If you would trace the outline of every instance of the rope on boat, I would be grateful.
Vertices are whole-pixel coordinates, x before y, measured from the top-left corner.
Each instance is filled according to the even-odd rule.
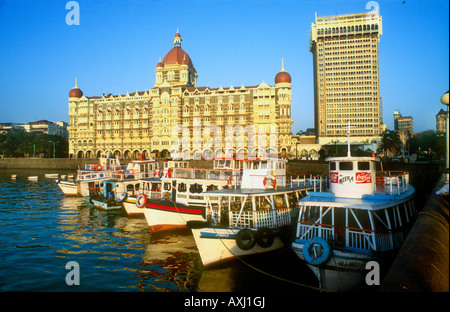
[[[318,291],[325,292],[332,292],[329,290],[318,287],[301,283],[284,278],[275,275],[264,271],[250,264],[242,259],[238,256],[233,253],[224,243],[222,239],[223,238],[219,238],[224,247],[240,261],[247,266],[260,273],[276,279],[302,287],[307,288]],[[215,228],[214,231],[218,234]]]

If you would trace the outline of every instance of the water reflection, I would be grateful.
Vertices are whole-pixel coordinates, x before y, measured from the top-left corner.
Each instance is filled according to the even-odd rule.
[[[0,277],[0,290],[5,291],[140,291],[163,292],[207,291],[235,291],[258,290],[270,291],[282,289],[298,290],[287,284],[279,282],[261,273],[238,261],[219,268],[204,270],[193,238],[189,230],[166,233],[151,234],[144,218],[129,217],[124,210],[106,212],[92,207],[80,197],[65,197],[52,179],[44,179],[44,171],[9,170],[0,170]],[[291,263],[286,264],[286,257],[276,258],[276,254],[251,263],[258,268],[276,274],[287,274],[273,270],[293,265],[295,274],[287,273],[297,278],[303,273]],[[65,268],[67,261],[77,261],[80,266],[80,286],[66,286],[65,277],[68,272]],[[27,175],[38,175],[38,181],[27,181]],[[11,180],[11,174],[17,174],[17,180]],[[311,271],[305,269],[306,275]]]

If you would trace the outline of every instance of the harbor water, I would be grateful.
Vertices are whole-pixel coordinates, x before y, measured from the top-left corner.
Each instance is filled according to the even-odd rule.
[[[80,197],[65,197],[53,179],[43,177],[45,173],[75,174],[72,172],[51,172],[41,170],[3,169],[0,174],[0,291],[75,292],[217,292],[250,291],[276,292],[283,291],[303,292],[316,291],[307,286],[319,286],[313,274],[293,253],[290,248],[271,254],[237,260],[217,268],[204,270],[194,240],[189,230],[151,234],[144,217],[130,217],[122,210],[108,212],[94,208]],[[79,266],[79,286],[66,282],[66,277],[71,275],[73,267],[65,265],[74,260]],[[28,176],[38,176],[38,181],[29,181]],[[16,179],[10,178],[13,174],[17,175]]]

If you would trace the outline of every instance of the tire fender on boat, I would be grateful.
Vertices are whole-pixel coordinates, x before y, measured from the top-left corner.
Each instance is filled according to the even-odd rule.
[[[257,229],[255,236],[256,241],[260,247],[264,248],[268,248],[273,245],[274,239],[274,235],[273,231],[270,228],[264,227]]]
[[[319,237],[314,237],[306,241],[303,247],[303,255],[305,259],[306,262],[312,265],[317,266],[318,266],[328,261],[331,254],[329,244],[323,239]],[[310,252],[313,245],[317,245],[317,244],[321,246],[322,250],[322,254],[318,257],[314,257]]]
[[[247,228],[245,228],[241,230],[236,234],[235,240],[238,247],[243,250],[248,250],[254,247],[256,243],[255,233],[251,230]]]
[[[140,194],[136,199],[136,206],[139,208],[144,208],[146,206],[147,202],[147,198],[144,194]]]

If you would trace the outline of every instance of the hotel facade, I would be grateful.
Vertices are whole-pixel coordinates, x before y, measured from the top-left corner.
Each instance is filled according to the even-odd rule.
[[[155,86],[148,90],[121,95],[85,96],[76,83],[74,88],[69,92],[69,156],[76,158],[94,158],[105,152],[124,158],[139,158],[141,154],[154,157],[197,158],[210,158],[228,154],[234,154],[243,156],[262,155],[267,152],[283,157],[291,153],[291,126],[293,122],[291,115],[291,77],[281,65],[281,71],[276,74],[274,87],[265,83],[254,86],[247,86],[222,88],[198,87],[197,82],[198,75],[191,58],[181,47],[182,40],[178,30],[173,40],[173,47],[155,67]]]
[[[347,126],[349,120],[351,125],[351,141],[375,146],[379,141],[382,118],[379,77],[379,50],[378,45],[382,31],[382,18],[375,12],[364,13],[323,17],[316,17],[310,31],[310,51],[313,55],[314,93],[314,102],[316,142],[322,145],[347,142]]]

